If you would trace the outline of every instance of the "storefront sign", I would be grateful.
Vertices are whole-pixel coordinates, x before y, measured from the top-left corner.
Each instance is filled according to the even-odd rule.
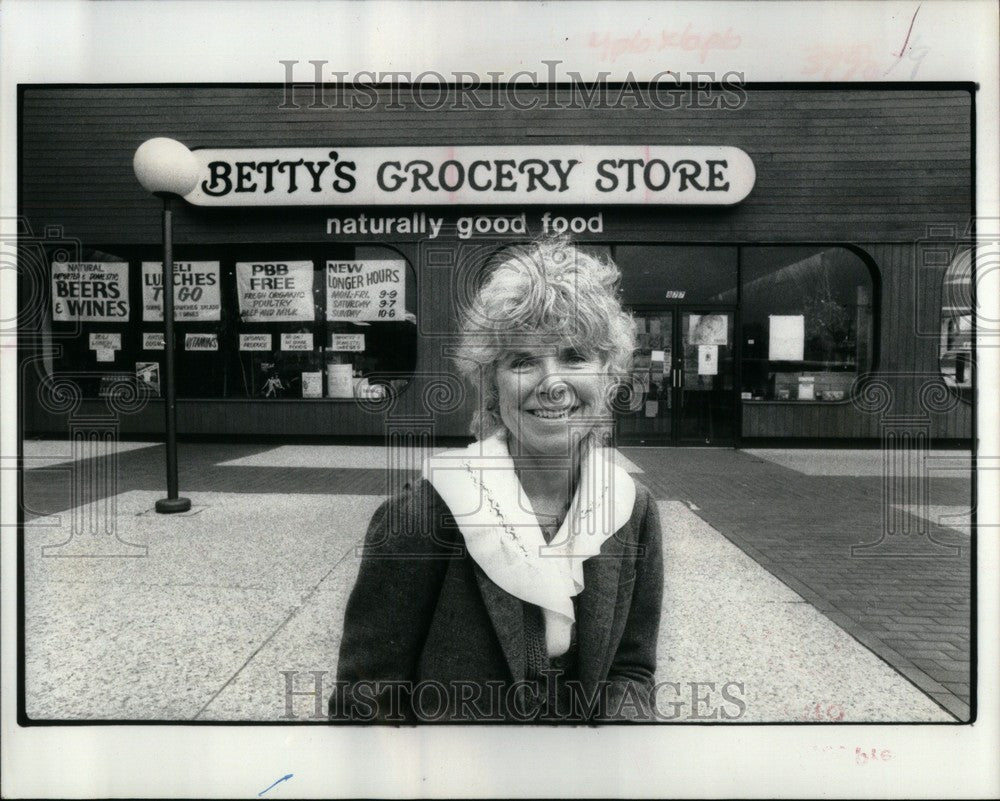
[[[280,336],[280,349],[283,351],[311,351],[313,348],[313,333],[282,333]]]
[[[128,264],[123,262],[53,262],[52,267],[52,317],[54,321],[104,321],[125,322],[129,321],[128,278]]]
[[[330,350],[344,352],[363,352],[365,349],[365,334],[330,334]]]
[[[313,263],[309,261],[289,261],[285,262],[237,262],[236,273],[241,319],[246,322],[313,321],[315,316],[313,297]]]
[[[142,335],[142,350],[165,350],[164,339],[164,334],[161,332],[144,332]]]
[[[217,334],[213,333],[188,333],[185,337],[185,350],[190,351],[217,351],[219,348]]]
[[[239,351],[270,351],[272,346],[271,343],[272,338],[270,334],[239,334]]]
[[[387,321],[403,319],[404,311],[406,266],[403,260],[364,260],[360,261],[327,261],[326,282],[326,321]]]
[[[174,262],[174,319],[186,321],[219,321],[221,309],[220,297],[219,262],[215,261]],[[162,262],[144,262],[142,266],[143,321],[163,321],[162,272]]]
[[[755,167],[745,151],[729,146],[674,146],[522,145],[512,146],[241,148],[193,150],[202,174],[196,188],[184,198],[192,204],[204,206],[359,205],[612,204],[733,205],[749,195],[755,180]]]

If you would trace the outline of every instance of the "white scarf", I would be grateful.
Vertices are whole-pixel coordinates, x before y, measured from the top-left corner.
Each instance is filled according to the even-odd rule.
[[[614,450],[599,446],[591,436],[583,453],[575,496],[557,535],[547,545],[530,503],[518,479],[507,445],[507,431],[458,450],[448,451],[427,459],[422,473],[446,503],[463,536],[470,555],[492,581],[508,593],[542,608],[548,656],[560,656],[569,649],[575,619],[572,598],[584,589],[583,561],[599,552],[602,544],[630,520],[636,495],[635,484],[626,471],[614,463]]]

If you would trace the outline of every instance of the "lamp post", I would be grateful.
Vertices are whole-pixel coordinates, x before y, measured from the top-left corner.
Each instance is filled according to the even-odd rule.
[[[162,230],[163,240],[162,289],[164,329],[164,368],[167,481],[167,497],[156,501],[155,508],[158,513],[174,513],[188,511],[191,507],[190,499],[178,496],[178,482],[176,432],[176,405],[174,363],[174,298],[172,232],[172,204],[177,197],[186,195],[196,187],[199,175],[198,164],[192,152],[181,143],[168,138],[158,137],[146,141],[136,151],[133,161],[134,173],[142,186],[163,201]]]

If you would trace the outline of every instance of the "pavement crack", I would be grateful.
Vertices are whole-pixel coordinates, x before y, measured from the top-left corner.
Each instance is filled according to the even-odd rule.
[[[358,542],[354,542],[344,553],[330,569],[314,585],[299,601],[278,625],[252,652],[222,686],[218,688],[192,718],[192,720],[198,720],[201,716],[211,705],[237,678],[243,671],[256,657],[299,612],[314,595],[322,584],[350,555],[354,553]]]

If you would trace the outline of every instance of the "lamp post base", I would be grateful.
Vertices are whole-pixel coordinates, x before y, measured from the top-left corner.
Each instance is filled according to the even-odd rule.
[[[162,514],[168,514],[185,512],[191,510],[191,503],[190,499],[182,497],[176,498],[168,498],[157,500],[155,504],[155,511]]]

